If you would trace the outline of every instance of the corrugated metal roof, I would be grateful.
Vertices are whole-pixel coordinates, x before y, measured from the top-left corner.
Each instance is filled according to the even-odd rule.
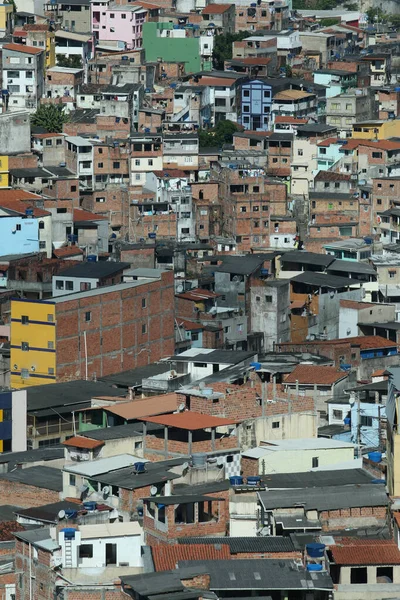
[[[81,462],[76,465],[67,465],[64,467],[64,471],[79,474],[88,477],[98,475],[126,467],[131,466],[137,462],[149,462],[145,459],[128,454],[121,454],[113,457],[103,458],[83,463]]]

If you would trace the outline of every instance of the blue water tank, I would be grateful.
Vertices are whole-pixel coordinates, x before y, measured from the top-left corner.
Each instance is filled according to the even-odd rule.
[[[368,459],[373,462],[380,463],[382,460],[382,454],[383,453],[375,451],[377,452],[372,452],[368,453]]]
[[[233,486],[243,485],[243,477],[241,476],[233,476],[229,478],[230,484]]]
[[[400,87],[395,87],[394,90],[396,92],[400,92]]]
[[[122,56],[121,60],[122,59],[124,61],[128,61],[129,59],[129,57],[127,56]]]
[[[65,512],[66,518],[71,519],[73,519],[77,517],[77,511],[72,509],[66,509]]]
[[[384,479],[374,479],[369,483],[376,484],[386,485],[386,480]]]
[[[262,268],[260,272],[261,276],[268,276],[269,274],[269,270],[267,269]]]
[[[308,565],[307,563],[307,570],[310,571],[322,571],[323,569],[323,568],[322,564],[309,563]]]
[[[321,558],[324,556],[325,548],[325,544],[324,544],[316,542],[314,543],[310,543],[306,545],[306,549],[308,556],[312,557],[313,558]]]
[[[92,254],[87,256],[87,261],[90,262],[96,262],[97,260],[97,256]]]
[[[252,362],[251,364],[250,362],[250,367],[254,368],[257,371],[261,369],[261,363],[257,362]]]
[[[156,239],[156,233],[149,233],[148,236],[149,239]]]
[[[346,417],[344,420],[344,425],[350,425],[351,423],[351,419],[350,417]]]
[[[75,537],[76,530],[73,528],[64,528],[60,530],[64,533],[64,538],[67,539],[74,539]],[[67,515],[67,511],[65,511],[66,513]]]
[[[255,486],[259,485],[261,481],[261,477],[259,476],[250,476],[248,477],[247,478],[247,485],[251,486]]]
[[[27,208],[25,211],[25,215],[28,216],[33,216],[34,212],[33,208]]]
[[[145,463],[143,462],[135,462],[133,466],[136,473],[141,473],[145,472]]]
[[[86,511],[92,511],[96,510],[97,505],[96,502],[87,501],[89,502],[84,502],[83,505]]]
[[[369,237],[365,237],[364,240],[367,245],[369,245],[373,244],[373,239]]]

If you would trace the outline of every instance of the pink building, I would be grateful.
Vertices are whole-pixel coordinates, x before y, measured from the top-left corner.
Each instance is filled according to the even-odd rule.
[[[123,42],[125,46],[119,45],[122,49],[137,49],[142,47],[142,26],[146,19],[147,9],[137,5],[121,5],[110,2],[99,2],[95,1],[91,3],[91,16],[92,30],[95,40],[102,42],[110,41],[115,42]]]

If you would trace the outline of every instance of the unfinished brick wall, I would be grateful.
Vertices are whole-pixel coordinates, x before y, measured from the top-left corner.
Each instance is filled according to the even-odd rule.
[[[204,436],[197,436],[204,438],[196,440],[196,434],[199,432],[193,432],[193,440],[190,452],[187,436],[188,432],[184,430],[179,435],[183,439],[172,439],[168,438],[167,453],[171,457],[175,454],[189,455],[193,453],[217,451],[225,449],[232,450],[238,446],[238,442],[236,437],[219,437],[216,433],[215,448],[212,444],[211,435],[204,432]],[[161,452],[165,452],[164,432],[153,434],[147,434],[145,444],[145,457],[148,458],[153,452],[151,451]],[[177,438],[177,434],[168,434],[173,435]]]
[[[351,523],[351,520],[360,519],[365,519],[366,522],[366,526],[376,523],[383,526],[386,522],[388,517],[388,512],[387,507],[383,506],[379,507],[366,507],[326,511],[322,511],[319,515],[323,530],[328,531],[334,529],[348,529]]]
[[[8,162],[9,170],[13,169],[38,168],[38,156],[32,153],[25,153],[27,154],[10,155],[8,158]]]
[[[255,476],[259,475],[259,470],[258,459],[242,456],[241,459],[241,474],[245,477],[251,476]]]
[[[66,381],[84,376],[86,365],[85,346],[87,350],[87,362],[90,376],[100,376],[114,373],[149,364],[174,353],[174,290],[173,272],[163,272],[161,281],[154,281],[148,284],[108,293],[58,303],[56,310],[57,325],[56,330],[57,341],[56,345],[57,381]],[[142,307],[142,298],[146,298],[146,308]],[[90,312],[90,321],[86,319],[86,312]],[[86,346],[84,342],[84,332],[86,332]]]
[[[11,496],[15,505],[23,508],[36,507],[59,501],[59,492],[37,487],[33,485],[26,485],[18,482],[5,480],[0,479],[0,505],[6,505],[10,503],[10,498]]]
[[[16,600],[54,600],[54,589],[56,578],[56,572],[50,568],[51,560],[51,553],[38,549],[37,552],[37,558],[34,558],[34,551],[28,543],[17,540],[16,545],[15,570],[18,575],[18,581],[16,587]]]

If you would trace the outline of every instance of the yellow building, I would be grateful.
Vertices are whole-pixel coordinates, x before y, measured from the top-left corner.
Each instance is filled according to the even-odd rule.
[[[2,33],[1,37],[3,37],[6,33],[10,34],[12,30],[12,16],[14,8],[12,3],[2,3],[0,6],[0,32]]]
[[[9,187],[9,163],[8,156],[4,155],[0,155],[0,189],[7,188]]]
[[[56,382],[56,337],[55,304],[51,302],[36,300],[17,299],[11,301],[11,375],[10,380],[11,388],[20,388]]]
[[[55,37],[55,33],[48,31],[46,34],[46,68],[50,68],[56,65],[56,52]]]
[[[396,119],[397,120],[373,120],[360,122],[353,124],[352,138],[371,140],[381,140],[388,139],[392,137],[400,137],[400,120]]]

